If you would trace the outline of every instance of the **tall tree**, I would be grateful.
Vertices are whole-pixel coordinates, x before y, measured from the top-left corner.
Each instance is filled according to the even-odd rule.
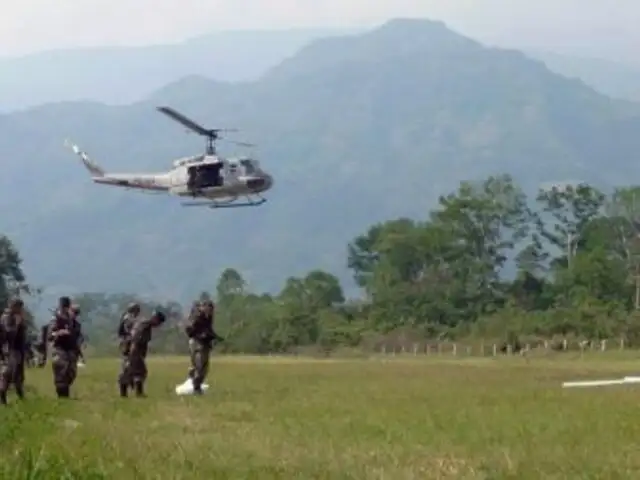
[[[227,268],[220,275],[216,288],[218,302],[224,304],[231,301],[234,298],[245,294],[246,287],[246,283],[240,272],[232,268]]]
[[[516,244],[527,236],[530,222],[530,213],[525,194],[509,175],[490,177],[485,181],[477,183],[463,182],[457,192],[440,199],[440,207],[432,213],[432,222],[453,234],[461,251],[457,264],[457,277],[464,283],[468,302],[475,305],[475,314],[479,314],[495,307],[494,303],[501,300],[503,296],[500,273]]]
[[[26,278],[22,268],[22,260],[16,247],[8,237],[0,235],[0,307],[4,308],[9,298],[13,295],[19,295],[23,293],[29,294],[30,290],[26,282]]]
[[[594,187],[584,183],[575,185],[554,186],[550,189],[541,189],[538,194],[537,201],[542,208],[537,219],[537,225],[539,233],[555,250],[553,261],[554,266],[570,268],[584,234],[585,229],[591,221],[602,214],[607,197],[599,190]]]

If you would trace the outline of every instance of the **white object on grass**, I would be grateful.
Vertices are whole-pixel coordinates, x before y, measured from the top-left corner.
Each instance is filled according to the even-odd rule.
[[[580,381],[564,382],[562,385],[563,388],[590,387],[605,386],[617,385],[630,384],[636,384],[640,383],[640,377],[634,376],[628,376],[623,378],[617,379],[600,380],[586,381]]]
[[[184,383],[176,386],[175,390],[177,395],[194,395],[194,388],[193,383],[191,378],[188,378]],[[205,391],[210,387],[206,384],[202,384],[201,387],[202,390]]]
[[[77,367],[82,368],[83,368],[87,365],[84,362],[80,361],[77,362]]]

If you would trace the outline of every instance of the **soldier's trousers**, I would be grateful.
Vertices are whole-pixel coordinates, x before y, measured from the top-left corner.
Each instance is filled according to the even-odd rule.
[[[123,357],[121,371],[118,380],[120,386],[127,387],[133,386],[136,384],[144,384],[148,373],[146,365],[146,357],[142,353],[130,352],[129,354]]]
[[[69,389],[73,384],[77,375],[77,357],[76,352],[59,349],[54,349],[52,352],[51,360],[54,379],[54,384],[57,392],[67,395]]]
[[[22,396],[25,373],[25,360],[24,353],[20,351],[9,351],[7,358],[0,365],[0,392],[6,394],[10,386],[13,385],[18,393]]]
[[[211,346],[197,342],[193,341],[190,344],[190,349],[191,367],[189,371],[189,375],[192,379],[193,384],[195,389],[199,389],[206,378],[209,368],[209,359],[211,350]]]

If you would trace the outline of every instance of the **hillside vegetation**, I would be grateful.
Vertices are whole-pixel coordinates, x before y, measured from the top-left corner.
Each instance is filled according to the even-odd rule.
[[[440,198],[437,208],[420,220],[401,218],[373,225],[350,241],[346,262],[365,295],[360,301],[348,300],[338,277],[320,268],[301,275],[290,275],[276,295],[250,289],[240,271],[229,267],[222,273],[215,288],[192,292],[192,299],[215,298],[219,307],[215,325],[226,339],[222,347],[227,352],[262,353],[289,353],[305,349],[328,353],[345,347],[371,350],[382,344],[412,348],[415,342],[446,338],[451,340],[472,339],[499,342],[515,351],[551,340],[592,341],[615,338],[632,347],[640,342],[637,318],[640,307],[640,187],[618,188],[610,196],[585,183],[541,190],[535,198],[529,198],[510,176],[502,175],[477,183],[465,182],[454,192]],[[115,354],[113,337],[119,316],[130,301],[141,301],[147,312],[157,304],[133,293],[113,295],[88,292],[75,297],[83,312],[84,328],[94,353]],[[160,305],[172,319],[153,342],[155,352],[185,353],[186,346],[181,325],[191,305],[166,300]],[[15,245],[5,238],[0,291],[7,295],[26,282]],[[506,267],[510,259],[515,260],[516,272],[510,279]]]

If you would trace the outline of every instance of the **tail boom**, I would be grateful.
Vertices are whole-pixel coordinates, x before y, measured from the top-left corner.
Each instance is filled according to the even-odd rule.
[[[79,147],[68,140],[64,144],[69,148],[78,156],[79,156],[86,169],[90,172],[91,176],[95,179],[105,177],[106,173],[100,166],[90,159],[88,155],[83,151]]]

